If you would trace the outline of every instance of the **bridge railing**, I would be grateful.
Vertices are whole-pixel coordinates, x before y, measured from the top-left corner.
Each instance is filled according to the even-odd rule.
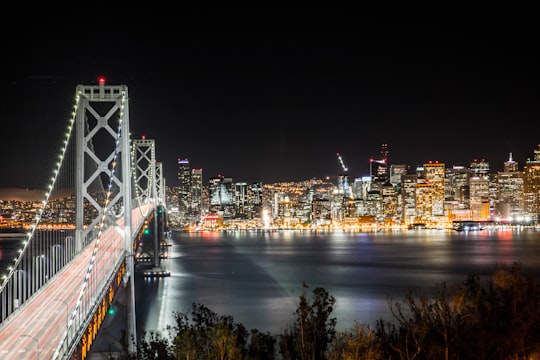
[[[74,229],[64,228],[39,227],[27,233],[21,241],[18,255],[5,278],[3,278],[0,290],[0,324],[21,307],[37,292],[62,270],[65,266],[71,262],[76,255],[74,244],[75,233]]]

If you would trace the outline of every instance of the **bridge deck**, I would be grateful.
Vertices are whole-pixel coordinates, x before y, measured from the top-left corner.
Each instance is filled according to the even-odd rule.
[[[66,330],[69,321],[83,290],[82,288],[92,257],[115,259],[119,261],[123,258],[125,249],[124,238],[115,227],[110,227],[103,232],[99,242],[99,248],[96,250],[96,239],[90,244],[70,263],[45,286],[28,301],[12,316],[0,325],[0,359],[24,360],[29,359],[53,359]],[[95,260],[92,272],[93,280],[91,289],[84,289],[91,292],[85,299],[89,299],[100,292],[103,288],[108,286],[108,280],[113,269],[99,269],[99,260]],[[132,213],[132,222],[134,230],[138,229],[144,220],[144,216],[151,206],[134,209]],[[123,221],[118,221],[118,226],[123,230]]]

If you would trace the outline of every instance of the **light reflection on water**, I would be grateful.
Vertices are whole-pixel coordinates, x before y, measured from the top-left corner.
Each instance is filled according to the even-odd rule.
[[[462,283],[471,272],[488,279],[497,264],[521,262],[524,272],[540,274],[540,232],[529,230],[518,232],[503,231],[453,232],[430,230],[368,233],[285,231],[263,232],[217,232],[201,234],[182,232],[175,232],[169,259],[162,264],[171,272],[171,277],[151,280],[137,279],[136,291],[138,331],[161,331],[168,325],[173,325],[173,311],[189,312],[192,303],[202,304],[220,315],[229,315],[248,328],[277,333],[292,322],[304,280],[309,287],[309,296],[314,288],[321,286],[337,299],[333,316],[337,318],[338,330],[352,329],[354,320],[372,325],[380,318],[392,321],[388,301],[401,301],[407,289],[432,290],[438,283],[457,284]]]

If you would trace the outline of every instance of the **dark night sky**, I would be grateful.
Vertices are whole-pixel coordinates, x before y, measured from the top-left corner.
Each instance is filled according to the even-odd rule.
[[[521,167],[540,143],[538,45],[535,22],[520,18],[467,16],[438,12],[405,21],[385,16],[349,16],[347,11],[330,13],[335,21],[343,16],[351,26],[305,26],[303,32],[279,31],[278,21],[271,27],[248,27],[248,32],[203,32],[204,26],[145,26],[120,28],[98,26],[84,27],[47,23],[20,34],[5,37],[2,54],[5,75],[1,81],[2,167],[0,187],[40,188],[47,184],[73,104],[77,84],[95,84],[99,75],[105,76],[110,84],[128,85],[130,99],[130,127],[134,138],[145,136],[156,141],[157,160],[163,163],[167,185],[176,185],[176,162],[179,157],[189,159],[192,167],[203,168],[204,179],[220,174],[236,181],[293,181],[338,174],[340,168],[336,153],[341,154],[352,178],[369,174],[369,158],[380,158],[381,143],[389,144],[389,163],[415,166],[434,160],[451,165],[467,165],[476,158],[489,161],[493,171],[501,170],[511,151]]]

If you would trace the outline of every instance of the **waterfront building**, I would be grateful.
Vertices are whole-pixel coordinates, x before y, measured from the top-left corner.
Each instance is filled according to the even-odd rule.
[[[489,163],[484,160],[479,161],[475,160],[470,165],[470,178],[469,182],[470,186],[470,207],[472,215],[472,220],[477,221],[485,221],[490,220],[491,211],[490,183]]]
[[[277,203],[277,215],[274,220],[274,224],[279,224],[280,227],[285,228],[290,228],[296,225],[297,221],[296,222],[295,211],[296,204],[290,200],[289,196],[285,196],[280,198],[280,199]]]
[[[315,198],[312,203],[312,220],[315,226],[326,226],[330,224],[331,220],[331,207],[329,199],[321,199]]]

